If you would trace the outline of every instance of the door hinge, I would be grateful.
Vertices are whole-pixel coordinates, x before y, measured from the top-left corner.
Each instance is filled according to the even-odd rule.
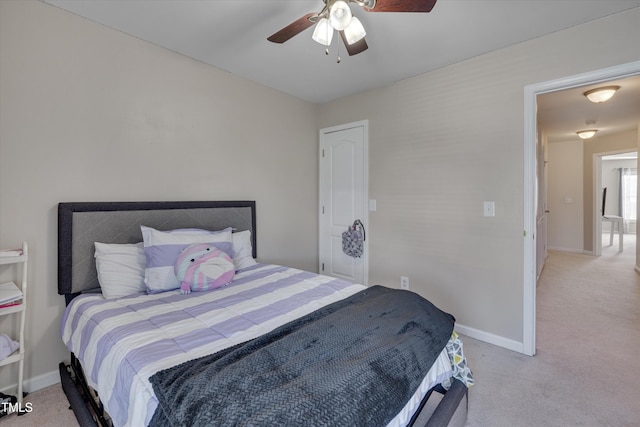
[[[325,208],[326,207],[322,206],[322,214],[326,213],[325,212]]]
[[[325,155],[325,151],[326,150],[322,149],[322,156],[324,159]]]
[[[322,263],[322,271],[326,270],[325,269],[325,265],[326,264]]]

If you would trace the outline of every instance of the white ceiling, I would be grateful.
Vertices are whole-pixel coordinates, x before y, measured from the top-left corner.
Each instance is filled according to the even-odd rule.
[[[319,12],[325,4],[320,0],[45,0],[46,2],[105,25],[251,80],[314,103],[323,103],[348,95],[382,86],[517,43],[640,6],[640,0],[438,0],[431,13],[368,13],[352,2],[351,9],[364,25],[369,49],[355,56],[348,56],[338,37],[334,37],[329,56],[325,55],[324,47],[311,40],[313,26],[283,44],[270,43],[265,38],[309,12]],[[574,128],[594,113],[568,107],[569,99],[553,99],[554,113],[545,118],[552,127],[569,108]],[[629,86],[640,100],[640,85],[634,81]],[[566,106],[558,116],[556,103]],[[542,115],[546,103],[541,101],[539,109]],[[640,116],[640,106],[636,107],[636,121]],[[606,119],[600,113],[598,126]],[[339,64],[336,60],[338,54],[343,58]]]
[[[537,97],[538,115],[538,123],[546,132],[552,142],[575,140],[577,131],[589,129],[598,129],[597,137],[634,128],[640,124],[640,75],[619,80],[612,80],[605,83],[584,86],[541,95]],[[595,104],[587,100],[584,95],[585,91],[598,87],[616,85],[620,86],[614,97],[605,103]]]

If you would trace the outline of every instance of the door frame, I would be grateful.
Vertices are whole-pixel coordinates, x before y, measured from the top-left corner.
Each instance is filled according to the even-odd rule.
[[[640,154],[640,150],[636,149],[623,149],[611,151],[595,153],[593,155],[593,175],[594,179],[593,190],[593,196],[594,204],[593,208],[594,212],[594,239],[593,237],[594,247],[593,254],[596,256],[602,256],[602,215],[601,211],[602,195],[602,174],[603,170],[602,163],[604,157],[612,155],[635,152],[635,153]],[[640,156],[636,161],[636,169],[640,161]]]
[[[602,256],[602,215],[601,211],[598,207],[602,202],[602,157],[606,154],[597,153],[593,153],[592,165],[593,169],[592,174],[594,183],[593,184],[593,193],[592,197],[594,202],[592,207],[594,220],[594,235],[592,240],[594,246],[592,252],[594,256]]]
[[[369,243],[371,236],[371,229],[369,221],[369,121],[365,119],[359,121],[347,123],[325,128],[319,129],[318,154],[318,163],[319,167],[318,174],[318,246],[319,253],[318,262],[318,271],[322,272],[321,266],[322,260],[322,237],[325,232],[322,218],[323,182],[321,174],[323,169],[320,163],[322,158],[323,142],[323,135],[327,134],[359,127],[363,127],[363,173],[364,177],[363,188],[362,208],[363,216],[361,219],[366,229],[366,238],[364,242],[363,261],[363,285],[368,286],[369,280]]]
[[[535,238],[537,205],[536,194],[536,164],[537,106],[536,97],[541,94],[633,76],[640,75],[640,60],[624,64],[549,81],[526,86],[524,91],[524,206],[523,255],[524,259],[523,278],[523,340],[522,353],[531,356],[535,355],[536,331],[536,245]]]

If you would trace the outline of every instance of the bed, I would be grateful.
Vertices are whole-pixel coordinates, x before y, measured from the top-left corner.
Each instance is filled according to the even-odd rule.
[[[365,286],[280,265],[257,263],[256,205],[254,201],[217,201],[213,202],[117,202],[60,203],[58,207],[58,293],[65,296],[67,306],[59,332],[70,353],[70,360],[59,363],[62,387],[80,424],[109,426],[168,425],[465,425],[468,388],[473,382],[452,317],[414,293],[377,286]],[[169,267],[148,264],[178,246],[182,255],[203,245],[217,268],[216,282],[208,281],[209,288],[195,288],[196,279],[182,281],[182,289],[150,278],[181,278],[174,253]],[[121,249],[127,251],[126,264],[136,258],[136,270],[123,271]],[[188,254],[185,264],[197,259]]]

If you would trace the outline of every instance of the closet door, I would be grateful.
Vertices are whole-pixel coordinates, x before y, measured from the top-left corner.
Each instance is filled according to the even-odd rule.
[[[364,240],[364,251],[361,257],[352,257],[345,254],[342,249],[342,233],[357,220],[361,221],[368,232],[368,208],[367,191],[368,185],[367,122],[359,122],[320,130],[320,164],[319,191],[320,195],[319,230],[319,269],[320,273],[349,280],[355,283],[367,284],[368,276],[368,241]]]

